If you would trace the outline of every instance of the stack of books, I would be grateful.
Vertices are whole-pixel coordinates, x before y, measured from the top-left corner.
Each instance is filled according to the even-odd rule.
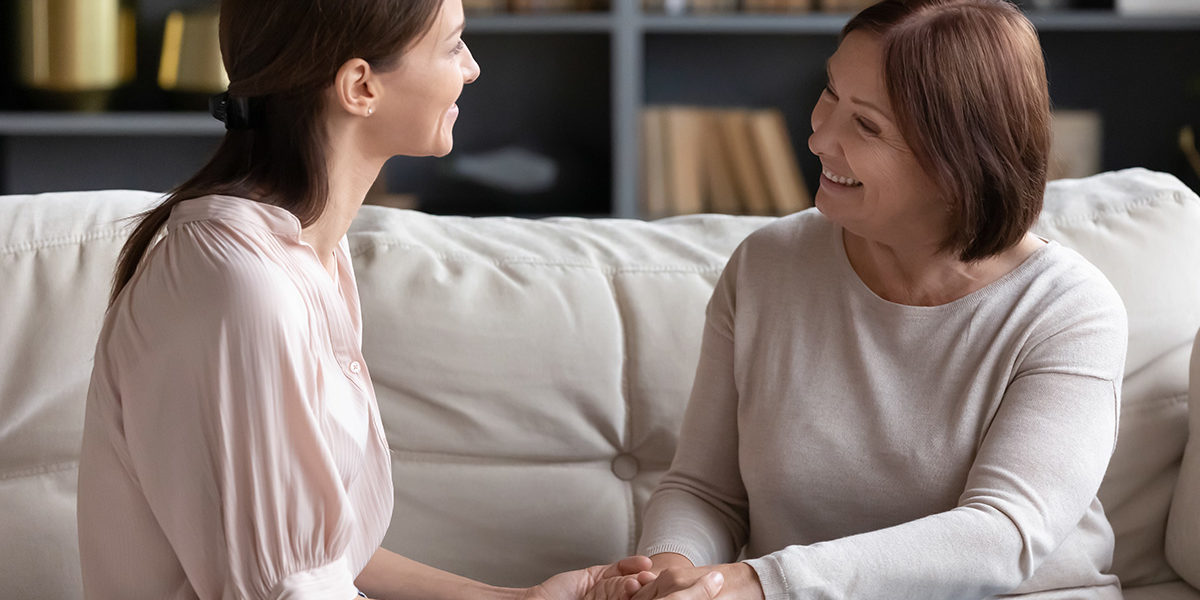
[[[609,0],[463,0],[464,11],[468,14],[524,13],[555,12],[584,12],[609,10]]]
[[[812,205],[811,195],[803,180],[782,112],[777,109],[719,109],[676,106],[652,106],[643,109],[641,117],[642,157],[642,216],[652,219],[674,215],[707,212],[733,214],[782,215],[805,209]]]
[[[671,14],[728,12],[767,13],[804,13],[818,11],[829,13],[847,13],[856,12],[873,4],[876,0],[642,0],[643,10],[648,13],[660,13],[665,12]]]

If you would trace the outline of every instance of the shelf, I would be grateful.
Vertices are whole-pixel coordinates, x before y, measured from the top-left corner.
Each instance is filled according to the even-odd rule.
[[[745,34],[838,34],[851,16],[847,14],[802,13],[798,14],[760,14],[731,13],[727,14],[697,14],[676,16],[657,14],[643,16],[641,20],[644,32],[697,34],[714,33]],[[1110,11],[1079,11],[1043,12],[1032,11],[1025,13],[1038,29],[1045,32],[1090,31],[1186,31],[1200,28],[1200,15],[1176,16],[1123,15]]]
[[[837,14],[754,14],[737,13],[733,14],[704,14],[675,16],[665,15],[648,15],[642,18],[644,31],[651,33],[721,33],[744,34],[776,34],[783,33],[826,34],[837,35],[849,19],[851,15]]]
[[[608,33],[612,31],[614,22],[611,14],[606,12],[590,13],[539,14],[535,15],[521,14],[467,15],[465,35],[478,33]]]
[[[1200,28],[1200,15],[1124,15],[1110,11],[1096,10],[1097,11],[1077,10],[1076,11],[1042,12],[1031,11],[1026,14],[1039,31],[1054,31],[1058,32],[1079,31],[1186,31]]]
[[[193,136],[218,137],[224,134],[225,129],[221,123],[206,113],[198,112],[176,113],[166,112],[65,113],[43,112],[0,112],[0,136]]]

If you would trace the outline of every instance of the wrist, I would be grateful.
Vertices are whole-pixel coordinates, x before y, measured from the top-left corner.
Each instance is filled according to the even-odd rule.
[[[725,581],[721,591],[721,597],[740,600],[765,600],[765,595],[756,571],[749,564],[742,562],[737,562],[718,566],[717,570],[721,572],[724,577]]]
[[[651,572],[658,574],[665,569],[670,568],[691,568],[695,566],[690,559],[681,554],[670,552],[663,552],[651,556],[652,565]]]

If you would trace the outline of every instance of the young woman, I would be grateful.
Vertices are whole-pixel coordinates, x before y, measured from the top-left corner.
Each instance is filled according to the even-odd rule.
[[[988,597],[1121,599],[1120,582],[1109,572],[1114,536],[1096,495],[1115,445],[1127,334],[1123,303],[1103,275],[1075,252],[1028,233],[1041,209],[1049,142],[1049,102],[1043,60],[1035,30],[1017,8],[1003,0],[884,0],[851,19],[828,65],[828,83],[813,112],[809,146],[823,166],[815,210],[792,215],[755,232],[735,251],[711,298],[697,375],[674,463],[649,503],[639,551],[651,556],[660,577],[637,593],[636,600],[670,591],[715,568],[726,575],[720,598],[969,600]]]
[[[78,528],[85,595],[97,599],[352,599],[364,592],[379,599],[514,598],[574,599],[600,594],[626,595],[650,579],[646,557],[559,575],[530,590],[497,589],[428,567],[379,548],[393,510],[389,455],[369,374],[361,353],[360,307],[344,235],[384,162],[393,155],[444,155],[452,149],[457,96],[481,71],[460,37],[464,24],[461,0],[223,0],[221,8],[221,46],[231,88],[214,106],[214,114],[226,122],[228,132],[211,162],[141,219],[122,251],[96,357],[87,405],[79,479]],[[709,598],[721,587],[715,576],[680,594],[678,600]]]

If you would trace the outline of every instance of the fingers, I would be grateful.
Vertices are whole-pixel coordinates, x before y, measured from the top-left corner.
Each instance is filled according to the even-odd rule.
[[[717,597],[724,584],[724,577],[720,572],[712,571],[703,576],[691,587],[668,595],[665,600],[711,600]]]
[[[609,566],[604,572],[602,576],[607,577],[622,575],[634,575],[640,572],[649,570],[652,566],[652,562],[648,557],[642,556],[631,556],[621,560],[614,564]]]
[[[620,576],[604,578],[592,585],[583,596],[583,600],[628,600],[643,587],[635,575]]]

